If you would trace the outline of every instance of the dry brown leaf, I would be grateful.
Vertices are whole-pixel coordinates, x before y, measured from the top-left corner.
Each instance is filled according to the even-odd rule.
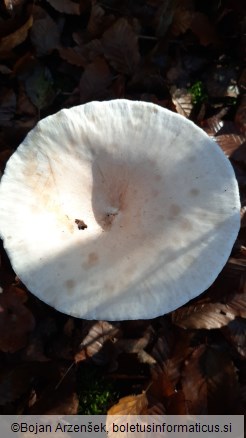
[[[148,406],[148,402],[145,391],[143,391],[142,394],[136,395],[127,396],[120,399],[118,403],[111,407],[107,413],[107,415],[141,415],[145,410]]]
[[[140,57],[138,45],[138,39],[136,34],[132,27],[125,18],[120,18],[104,33],[102,39],[102,43],[104,51],[105,58],[109,61],[110,65],[118,72],[123,74],[130,75],[134,72],[140,60]]]
[[[112,347],[114,343],[116,337],[119,336],[119,329],[112,324],[106,321],[99,321],[94,323],[90,328],[88,333],[85,337],[80,345],[81,353],[78,352],[75,359],[77,361],[85,359],[84,354],[95,362],[99,365],[103,365],[109,362],[113,356]]]
[[[215,28],[206,15],[200,12],[195,12],[193,15],[193,19],[191,23],[190,28],[194,34],[198,37],[200,44],[204,46],[207,46],[211,44],[218,44],[218,36],[217,36]]]
[[[23,303],[23,297],[24,291],[18,289],[13,286],[6,290],[0,294],[0,331],[1,335],[0,340],[0,350],[7,352],[13,352],[17,351],[26,345],[29,332],[34,329],[34,317],[30,311]]]
[[[207,414],[218,414],[233,413],[235,404],[238,396],[238,386],[236,369],[230,358],[223,352],[215,348],[204,345],[200,345],[192,354],[186,362],[183,372],[182,383],[183,392],[184,392],[188,408],[190,414],[204,415]]]
[[[192,97],[191,93],[187,92],[189,91],[185,89],[174,89],[176,90],[171,90],[172,100],[172,101],[175,106],[177,113],[181,114],[187,118],[189,118],[191,114],[193,108]]]
[[[173,35],[177,36],[181,34],[186,32],[190,27],[193,20],[193,14],[194,14],[192,10],[187,9],[181,5],[179,7],[175,9],[173,20],[171,28]]]
[[[23,6],[23,4],[27,2],[27,0],[3,0],[4,7],[5,7],[7,11],[10,15],[15,14],[18,9]]]
[[[59,47],[58,50],[60,55],[62,59],[73,65],[80,67],[84,67],[86,66],[88,62],[87,61],[81,52],[81,51],[80,47],[76,46],[74,47]]]
[[[246,285],[244,282],[243,286],[242,290],[241,290],[234,295],[227,304],[227,308],[228,308],[230,312],[234,313],[234,315],[242,318],[246,318]]]
[[[51,6],[59,12],[62,13],[77,15],[80,15],[80,9],[79,4],[74,2],[70,0],[46,0]]]
[[[33,10],[34,14],[34,20],[32,28],[30,34],[31,41],[35,49],[38,56],[42,56],[50,53],[54,49],[58,47],[60,38],[60,34],[57,25],[53,19],[48,15],[44,9],[38,6],[34,6]]]
[[[213,116],[201,122],[202,127],[206,133],[210,136],[214,136],[223,128],[224,124],[223,118],[228,112],[228,108],[225,107],[216,114]]]
[[[81,77],[79,86],[80,94],[80,102],[85,103],[91,100],[103,100],[109,98],[110,94],[108,88],[111,84],[113,80],[113,76],[106,61],[102,58],[98,57],[91,63],[87,65]]]
[[[167,399],[166,404],[166,414],[169,415],[185,415],[189,414],[188,409],[187,402],[185,398],[184,392],[179,390],[174,393]]]
[[[246,357],[246,320],[241,318],[236,318],[235,320],[229,323],[226,327],[222,328],[222,332],[230,344],[234,347],[241,357],[245,359]]]
[[[240,148],[243,146],[245,149],[246,142],[246,138],[241,134],[226,134],[224,135],[219,135],[215,137],[214,138],[214,139],[219,145],[224,152],[227,157],[229,157],[236,158],[235,152]],[[242,161],[240,160],[235,160],[238,161]]]
[[[235,318],[235,314],[225,304],[219,303],[202,303],[197,302],[196,304],[191,304],[182,308],[178,309],[172,313],[172,319],[173,323],[184,329],[217,329],[222,327],[226,325]]]
[[[86,67],[88,63],[92,62],[92,61],[103,53],[103,49],[100,41],[96,39],[82,46],[68,47],[59,47],[58,50],[61,57],[63,59],[69,63],[81,67]]]
[[[12,33],[0,39],[0,55],[12,50],[14,48],[24,42],[27,37],[29,29],[32,27],[33,21],[33,16],[31,15],[24,24],[15,31]]]

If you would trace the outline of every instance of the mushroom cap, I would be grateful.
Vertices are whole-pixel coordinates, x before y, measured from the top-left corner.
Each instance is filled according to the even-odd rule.
[[[8,161],[0,186],[0,231],[14,270],[30,291],[43,301],[64,313],[80,318],[114,320],[152,318],[175,309],[197,296],[209,287],[222,269],[227,260],[240,227],[240,205],[238,187],[231,164],[216,143],[194,124],[183,117],[151,103],[115,100],[104,102],[93,102],[61,111],[40,121]]]

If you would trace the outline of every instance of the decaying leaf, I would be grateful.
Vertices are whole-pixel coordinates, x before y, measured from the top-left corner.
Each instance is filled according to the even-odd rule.
[[[116,21],[103,35],[102,39],[102,43],[105,57],[113,68],[118,72],[124,74],[129,75],[133,73],[137,66],[139,62],[140,58],[137,35],[136,34],[132,27],[125,18],[121,18]]]
[[[62,59],[73,65],[80,67],[86,67],[88,63],[93,62],[95,58],[96,58],[103,54],[103,50],[101,42],[99,40],[95,39],[86,44],[82,46],[66,47],[59,47],[59,53]]]
[[[235,153],[241,146],[246,145],[246,138],[241,134],[236,134],[230,133],[232,134],[219,135],[214,138],[224,152],[227,157],[235,157]]]
[[[79,15],[80,13],[80,11],[79,4],[74,2],[70,0],[46,0],[51,6],[59,12],[62,13],[68,14]]]
[[[114,341],[115,337],[119,336],[119,329],[112,324],[106,321],[98,321],[91,326],[88,333],[85,337],[80,345],[80,350],[86,354],[86,357],[89,357],[93,359],[93,361],[100,365],[110,362],[110,354],[108,354],[108,350]],[[106,354],[104,353],[106,348]],[[111,355],[112,357],[112,350]]]
[[[224,125],[223,117],[228,113],[228,108],[224,107],[217,113],[211,117],[208,118],[202,121],[202,127],[206,133],[210,136],[216,136],[220,132]]]
[[[181,5],[175,9],[173,20],[171,28],[173,35],[177,36],[181,34],[186,32],[191,26],[191,24],[193,20],[193,16],[194,12],[192,10],[188,9]]]
[[[0,350],[7,352],[13,352],[17,351],[26,345],[28,339],[28,335],[33,329],[35,324],[33,315],[23,303],[25,299],[24,291],[18,290],[18,288],[11,287],[0,294],[0,331],[1,335],[0,340]]]
[[[171,90],[173,105],[174,103],[177,112],[182,115],[188,118],[190,117],[193,108],[192,97],[191,93],[188,90],[184,89],[174,89],[176,90]]]
[[[174,323],[180,327],[187,329],[214,329],[222,327],[226,325],[235,318],[234,313],[225,305],[221,303],[207,303],[198,303],[189,305],[176,310],[172,314],[172,319]]]
[[[122,398],[121,398],[117,404],[111,407],[107,413],[107,415],[140,415],[144,413],[148,405],[148,402],[145,390],[141,393],[143,394],[127,396]]]
[[[222,329],[222,332],[230,344],[234,347],[241,357],[246,358],[246,320],[241,318],[236,318],[235,320],[230,322],[227,326]]]
[[[31,70],[25,82],[25,86],[26,92],[32,103],[40,110],[46,107],[52,103],[55,97],[55,94],[53,86],[53,80],[49,69],[39,64],[32,70]]]
[[[215,27],[213,25],[205,14],[198,12],[193,13],[193,17],[192,21],[190,25],[190,28],[195,35],[197,36],[199,40],[201,45],[206,46],[210,44],[217,44],[219,40],[216,31]]]
[[[32,14],[22,26],[12,33],[0,39],[0,55],[11,50],[22,43],[27,37],[29,29],[31,28],[33,23],[33,19]]]
[[[113,76],[110,70],[106,61],[102,57],[97,57],[93,62],[87,65],[81,77],[79,86],[80,92],[80,100],[82,104],[91,100],[102,100],[108,98],[110,95],[108,89],[113,80]]]
[[[53,19],[47,14],[45,10],[38,6],[34,6],[34,20],[32,28],[30,34],[31,41],[36,50],[37,56],[43,56],[49,53],[54,49],[58,47],[60,38],[59,31],[57,25]]]
[[[218,414],[233,413],[238,396],[238,385],[236,369],[230,358],[222,351],[214,347],[210,347],[205,345],[201,345],[192,353],[191,357],[187,360],[183,371],[182,386],[185,396],[188,408],[190,414]]]

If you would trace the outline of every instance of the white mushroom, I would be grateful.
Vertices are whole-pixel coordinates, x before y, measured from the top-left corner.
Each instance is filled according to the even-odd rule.
[[[206,290],[213,282],[226,262],[238,232],[240,221],[240,206],[237,182],[231,165],[218,146],[199,128],[181,116],[150,103],[116,100],[107,102],[95,102],[61,111],[39,122],[8,161],[0,188],[0,231],[14,270],[29,290],[42,300],[62,312],[81,318],[113,320],[153,318],[177,308]]]

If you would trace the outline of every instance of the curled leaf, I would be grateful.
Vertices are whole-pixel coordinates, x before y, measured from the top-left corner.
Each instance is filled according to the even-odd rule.
[[[139,62],[140,58],[139,50],[138,45],[138,39],[136,34],[132,27],[125,18],[120,18],[103,34],[102,41],[104,52],[105,57],[113,68],[120,73],[129,75],[134,72]]]
[[[29,29],[31,28],[33,23],[33,19],[32,15],[31,15],[24,24],[15,31],[12,33],[0,39],[0,55],[11,50],[23,42],[24,42],[27,37]]]

